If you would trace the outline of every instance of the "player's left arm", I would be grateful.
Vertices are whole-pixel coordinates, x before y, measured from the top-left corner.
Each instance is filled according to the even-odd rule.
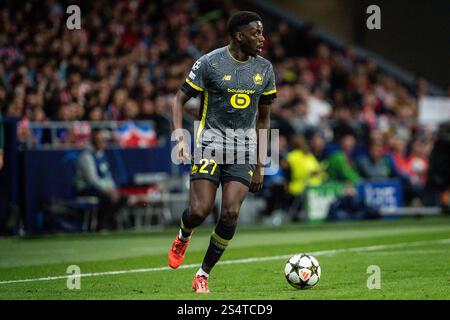
[[[268,147],[270,124],[270,109],[271,105],[260,104],[258,108],[258,117],[256,125],[257,141],[257,163],[250,187],[250,192],[258,192],[262,189],[264,174],[264,164],[265,164]],[[264,136],[265,134],[265,139],[259,139]]]
[[[258,116],[256,125],[257,143],[257,163],[250,187],[250,192],[258,192],[262,189],[264,174],[264,169],[268,148],[270,124],[270,113],[271,105],[276,97],[276,92],[275,77],[272,66],[271,64],[266,74],[267,78],[266,86],[265,87],[260,98],[258,108]],[[265,135],[265,139],[259,139]]]

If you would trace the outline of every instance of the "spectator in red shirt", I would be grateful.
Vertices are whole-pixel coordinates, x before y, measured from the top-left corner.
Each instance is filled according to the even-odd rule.
[[[405,175],[409,175],[409,162],[407,158],[406,152],[407,146],[407,140],[399,135],[394,135],[396,136],[391,137],[390,142],[391,155],[395,165],[400,172]]]
[[[427,143],[418,139],[414,139],[411,145],[411,153],[406,160],[409,175],[411,178],[412,183],[418,185],[422,185],[422,186],[426,183],[427,175],[426,175],[428,167],[429,162],[428,161],[428,154],[426,144]]]

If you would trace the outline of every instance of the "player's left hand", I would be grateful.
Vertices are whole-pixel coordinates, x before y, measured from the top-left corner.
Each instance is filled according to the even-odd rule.
[[[262,167],[257,166],[254,173],[249,189],[250,192],[255,193],[261,191],[263,185],[264,173],[264,168]]]

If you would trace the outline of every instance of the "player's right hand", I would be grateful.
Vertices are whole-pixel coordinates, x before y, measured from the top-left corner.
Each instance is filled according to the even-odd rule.
[[[190,149],[189,147],[184,140],[177,142],[176,149],[177,147],[176,153],[176,157],[178,162],[182,164],[190,163]]]

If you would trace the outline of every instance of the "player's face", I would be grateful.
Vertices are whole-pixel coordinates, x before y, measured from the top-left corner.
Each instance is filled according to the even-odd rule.
[[[261,21],[254,21],[241,28],[241,34],[239,43],[243,52],[251,56],[255,56],[262,52],[263,47],[265,39],[263,35],[263,26]]]
[[[95,133],[93,137],[93,139],[92,143],[95,149],[97,150],[101,150],[105,149],[106,145],[105,141],[102,134],[100,133]]]

